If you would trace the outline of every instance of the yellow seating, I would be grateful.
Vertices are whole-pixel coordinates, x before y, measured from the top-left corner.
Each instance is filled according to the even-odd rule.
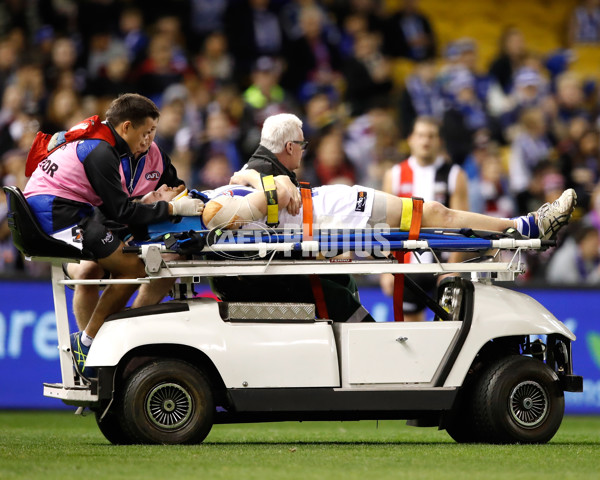
[[[432,23],[442,53],[448,43],[462,37],[471,37],[478,43],[481,68],[486,69],[497,54],[499,41],[502,31],[513,24],[523,31],[528,45],[534,51],[545,54],[564,45],[569,17],[579,0],[461,0],[457,1],[441,0],[420,0],[419,7]],[[384,10],[388,15],[402,9],[403,0],[385,0]],[[594,64],[586,51],[577,67],[584,72],[594,72]],[[400,80],[405,71],[404,66],[394,66]]]
[[[413,70],[416,63],[412,60],[404,58],[399,58],[392,61],[392,79],[395,86],[401,88],[404,84],[406,78]]]
[[[600,45],[579,45],[574,47],[575,56],[575,60],[569,69],[585,77],[593,77],[600,80]]]

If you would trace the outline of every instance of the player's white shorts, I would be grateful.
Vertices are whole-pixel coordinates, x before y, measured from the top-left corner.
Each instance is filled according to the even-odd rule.
[[[326,229],[358,229],[365,228],[370,225],[370,221],[373,210],[373,202],[376,193],[374,189],[358,185],[351,186],[341,185],[327,185],[312,188],[313,218],[315,228]],[[280,228],[302,225],[302,209],[299,215],[291,216],[284,208],[279,211]]]

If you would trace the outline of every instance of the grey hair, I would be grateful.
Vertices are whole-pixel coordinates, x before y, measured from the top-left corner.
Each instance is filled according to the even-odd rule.
[[[281,153],[284,149],[287,142],[295,140],[299,140],[297,131],[302,129],[302,121],[296,115],[284,113],[268,117],[265,121],[262,128],[260,144],[275,154]]]

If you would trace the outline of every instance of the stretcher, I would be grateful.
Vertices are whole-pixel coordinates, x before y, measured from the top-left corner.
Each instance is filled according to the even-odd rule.
[[[242,275],[349,274],[395,273],[399,274],[422,273],[440,274],[455,273],[471,274],[477,279],[513,280],[524,271],[523,253],[528,250],[542,250],[553,246],[555,242],[523,238],[517,235],[464,229],[422,229],[418,238],[413,240],[408,238],[408,232],[391,229],[384,230],[370,229],[356,231],[316,230],[311,240],[303,240],[302,229],[284,231],[275,229],[222,231],[217,235],[212,231],[198,231],[188,230],[166,231],[161,227],[150,230],[154,240],[126,247],[128,251],[138,254],[145,264],[148,278],[171,276],[188,278],[221,275]],[[482,257],[459,263],[443,262],[442,252],[455,252],[480,253]],[[398,251],[415,252],[416,263],[402,263],[389,254]],[[165,253],[181,253],[187,258],[165,261],[161,256]],[[431,264],[419,261],[423,252],[429,252],[434,260]]]
[[[62,262],[86,259],[79,250],[52,239],[40,229],[18,189],[4,186],[9,202],[9,223],[15,244],[28,259],[50,261],[62,382],[44,384],[44,395],[93,412],[101,432],[113,443],[200,443],[214,423],[316,420],[406,419],[416,426],[440,426],[459,442],[542,443],[549,441],[559,428],[564,408],[564,391],[582,391],[582,378],[574,374],[571,348],[576,336],[549,311],[526,295],[493,285],[494,281],[513,280],[524,271],[523,252],[548,248],[554,243],[491,232],[424,230],[414,239],[404,232],[367,230],[350,232],[315,231],[308,239],[302,231],[269,230],[205,231],[182,227],[157,231],[149,241],[125,247],[145,263],[146,277],[134,279],[71,280],[64,277]],[[333,322],[315,312],[315,305],[292,303],[234,303],[194,297],[193,285],[210,276],[328,274],[427,273],[434,275],[458,273],[438,287],[436,321],[414,324],[403,322],[361,323]],[[118,313],[106,319],[90,349],[86,364],[97,370],[97,379],[86,379],[74,373],[65,286],[81,284],[148,283],[161,278],[178,278],[171,301]],[[479,252],[479,259],[452,264],[442,259],[445,251]],[[431,253],[432,263],[403,263],[398,252]],[[486,392],[473,396],[473,387]]]

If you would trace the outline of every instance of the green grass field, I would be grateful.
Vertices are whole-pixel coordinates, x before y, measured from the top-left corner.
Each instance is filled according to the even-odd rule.
[[[554,439],[547,445],[494,446],[490,445],[461,445],[454,443],[446,433],[433,428],[406,427],[402,421],[321,422],[227,425],[216,425],[203,444],[195,446],[111,446],[97,429],[93,416],[82,418],[67,412],[24,412],[2,411],[0,415],[0,479],[86,480],[97,479],[264,479],[399,479],[481,479],[600,479],[600,417],[567,417]]]

